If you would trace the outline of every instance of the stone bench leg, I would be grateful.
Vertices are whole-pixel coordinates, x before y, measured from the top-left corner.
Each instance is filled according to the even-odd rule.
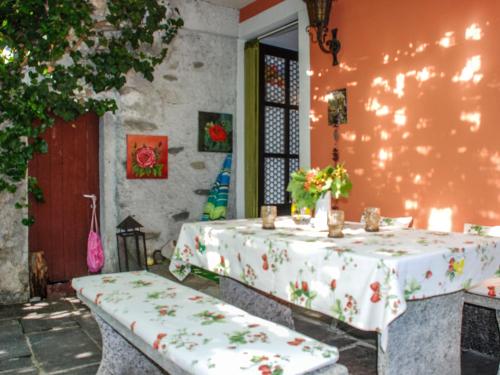
[[[420,300],[409,301],[407,310],[388,326],[388,344],[385,352],[380,349],[380,333],[379,337],[378,364],[378,375],[399,375],[403,374],[422,375],[427,374],[456,375],[461,373],[461,334],[463,299],[463,291],[454,293]]]
[[[102,337],[102,358],[100,366],[96,375],[139,375],[143,374],[154,375],[168,374],[159,368],[148,358],[133,346],[101,318],[97,314],[93,314],[99,326]]]
[[[275,300],[270,296],[242,284],[237,281],[227,277],[220,277],[219,287],[222,300],[258,317],[283,325],[294,330],[294,323],[291,308],[288,306]]]

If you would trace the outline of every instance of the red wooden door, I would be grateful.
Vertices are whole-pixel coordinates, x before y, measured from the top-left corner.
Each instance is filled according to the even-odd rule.
[[[44,251],[48,266],[49,282],[59,282],[71,280],[75,276],[87,275],[86,254],[87,238],[89,230],[91,214],[90,200],[83,197],[83,193],[99,195],[99,164],[98,160],[99,144],[99,118],[94,114],[86,114],[71,122],[65,122],[58,117],[54,126],[45,133],[44,138],[48,142],[49,150],[48,154],[37,154],[29,164],[29,174],[37,178],[44,192],[45,202],[40,204],[30,197],[30,213],[35,217],[35,224],[29,228],[29,251]]]

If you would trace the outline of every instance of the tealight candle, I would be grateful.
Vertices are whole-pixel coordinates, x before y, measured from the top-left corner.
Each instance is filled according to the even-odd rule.
[[[266,206],[261,206],[261,210],[262,226],[263,229],[275,229],[275,220],[277,216],[277,207],[275,206],[268,206],[264,205]]]
[[[369,207],[364,210],[365,230],[365,231],[370,232],[375,232],[379,231],[379,225],[381,217],[380,214],[380,209],[376,207]]]
[[[342,231],[344,224],[344,211],[338,210],[333,210],[328,213],[328,237],[335,238],[342,238],[344,235]]]

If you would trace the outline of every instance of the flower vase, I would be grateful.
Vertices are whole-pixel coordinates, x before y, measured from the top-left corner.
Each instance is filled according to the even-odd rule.
[[[319,230],[327,230],[328,228],[327,219],[328,221],[328,214],[331,210],[331,191],[327,191],[316,203],[314,213],[314,218],[310,220],[313,227]]]

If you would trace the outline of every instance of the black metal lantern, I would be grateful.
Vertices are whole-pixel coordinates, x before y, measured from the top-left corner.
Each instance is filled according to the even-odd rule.
[[[119,266],[120,273],[122,270],[122,253],[124,260],[124,271],[146,269],[148,271],[145,233],[140,230],[144,227],[129,215],[128,217],[121,222],[117,227],[118,231],[116,235],[117,237],[117,246]],[[142,253],[141,250],[141,241],[142,243]]]
[[[337,55],[341,48],[341,44],[337,37],[338,28],[331,30],[332,36],[331,40],[326,40],[328,32],[328,27],[331,9],[333,0],[304,0],[307,6],[309,21],[309,25],[306,30],[309,32],[314,32],[319,46],[322,51],[326,53],[331,53],[333,57],[333,65],[338,65],[339,63]]]

